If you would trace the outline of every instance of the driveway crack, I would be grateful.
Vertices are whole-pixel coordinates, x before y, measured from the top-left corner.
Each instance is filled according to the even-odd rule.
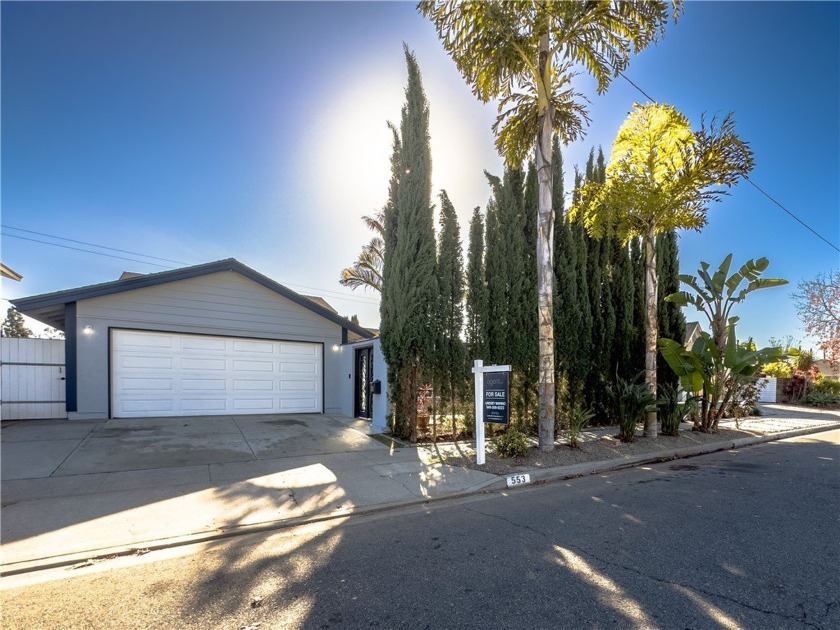
[[[255,453],[244,433],[233,415],[231,419],[238,430],[244,441],[248,447],[251,453],[254,460],[258,459],[257,458]]]

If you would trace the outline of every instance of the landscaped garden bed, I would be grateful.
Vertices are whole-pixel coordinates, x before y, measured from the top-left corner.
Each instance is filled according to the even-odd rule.
[[[464,455],[453,449],[442,449],[442,458],[445,464],[463,466],[501,475],[506,475],[531,470],[552,468],[590,462],[622,459],[649,454],[666,453],[672,450],[720,442],[730,442],[736,439],[755,435],[747,431],[731,429],[721,429],[716,433],[705,433],[693,431],[686,425],[687,430],[682,431],[678,437],[660,436],[654,440],[638,436],[636,441],[628,443],[621,442],[612,435],[614,431],[601,434],[586,433],[582,437],[579,449],[572,449],[568,445],[558,443],[554,451],[541,453],[535,445],[528,449],[527,454],[520,458],[501,458],[496,455],[492,446],[488,446],[485,466],[476,466],[472,445],[466,449],[462,448]]]

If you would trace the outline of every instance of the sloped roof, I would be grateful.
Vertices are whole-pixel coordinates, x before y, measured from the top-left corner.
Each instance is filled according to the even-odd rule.
[[[254,281],[321,316],[365,338],[369,338],[373,335],[366,329],[340,316],[327,305],[326,307],[310,298],[299,294],[233,258],[129,278],[28,297],[11,300],[17,310],[25,314],[60,330],[64,330],[64,306],[69,303],[177,281],[220,272],[230,271],[238,273]]]
[[[22,280],[23,276],[13,270],[4,264],[0,262],[0,275],[2,276],[18,282]]]
[[[329,304],[324,298],[317,296],[306,295],[302,295],[302,296],[336,314],[338,313],[336,309]]]

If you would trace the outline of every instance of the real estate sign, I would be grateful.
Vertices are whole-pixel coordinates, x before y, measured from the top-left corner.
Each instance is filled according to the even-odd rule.
[[[484,408],[483,418],[484,422],[488,423],[507,424],[509,421],[509,379],[510,372],[492,372],[484,374],[483,410]]]

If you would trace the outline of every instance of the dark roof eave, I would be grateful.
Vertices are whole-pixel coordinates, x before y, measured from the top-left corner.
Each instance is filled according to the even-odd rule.
[[[372,337],[370,332],[256,271],[232,258],[209,263],[146,275],[141,277],[124,280],[119,280],[67,290],[10,300],[17,310],[38,319],[36,313],[42,309],[79,301],[187,279],[218,272],[231,271],[244,276],[331,321],[366,338]]]

